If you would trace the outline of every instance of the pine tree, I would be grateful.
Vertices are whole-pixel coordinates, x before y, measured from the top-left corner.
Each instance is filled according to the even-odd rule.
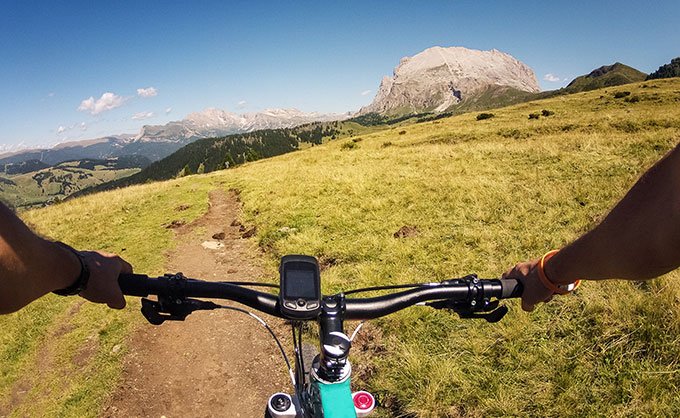
[[[191,171],[188,165],[188,164],[184,166],[177,175],[177,177],[183,177],[191,174]]]

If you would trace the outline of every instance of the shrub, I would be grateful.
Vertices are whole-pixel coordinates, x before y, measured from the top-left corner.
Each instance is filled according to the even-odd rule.
[[[520,139],[527,138],[531,135],[529,133],[520,131],[519,129],[514,128],[512,129],[502,129],[498,131],[498,135],[502,136],[503,138],[507,138]]]
[[[642,129],[639,124],[635,122],[627,120],[622,121],[613,122],[609,125],[620,131],[627,133],[633,133],[638,132]]]
[[[632,103],[636,103],[640,101],[640,98],[637,96],[630,96],[623,100],[626,102]]]
[[[540,114],[538,113],[533,113],[529,114],[528,118],[531,119],[538,119],[540,118]]]
[[[393,145],[391,141],[385,141],[387,142],[383,142],[381,146],[383,147],[381,148],[386,148],[391,146]]]
[[[355,138],[354,139],[353,137],[352,142],[357,143],[363,141],[363,138],[359,137]]]
[[[479,120],[477,121],[493,118],[495,115],[492,113],[481,113],[477,115],[476,120]]]
[[[399,135],[403,135],[407,133],[406,130],[403,130],[399,132]]]
[[[357,142],[349,141],[344,143],[341,146],[341,150],[350,150],[358,148]]]
[[[545,117],[547,117],[556,114],[554,113],[556,112],[544,109],[541,112],[541,114]]]
[[[614,98],[619,99],[617,98],[622,98],[630,95],[631,93],[628,91],[620,91],[615,93],[614,94]]]

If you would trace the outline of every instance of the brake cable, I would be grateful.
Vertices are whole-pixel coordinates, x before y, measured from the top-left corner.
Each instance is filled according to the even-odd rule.
[[[255,319],[262,325],[266,328],[275,341],[283,357],[287,367],[291,381],[295,388],[295,378],[293,369],[286,353],[280,341],[271,328],[263,319],[251,312],[244,309],[232,306],[218,304],[217,307],[223,309],[227,309],[232,310],[246,314]]]

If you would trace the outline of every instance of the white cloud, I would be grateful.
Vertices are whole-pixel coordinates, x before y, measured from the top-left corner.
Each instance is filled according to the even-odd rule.
[[[547,73],[549,74],[544,75],[543,80],[551,82],[559,82],[560,80],[561,79],[557,76],[551,73]]]
[[[165,114],[168,114],[172,112],[172,107],[169,107],[165,109]]]
[[[154,87],[149,87],[147,88],[138,88],[137,91],[138,96],[142,97],[143,98],[147,98],[157,96],[158,92],[157,91]]]
[[[50,98],[51,98],[55,96],[55,92],[51,92],[46,95]]]
[[[144,120],[150,118],[154,116],[154,112],[141,112],[134,114],[131,118],[131,119],[136,120]]]
[[[244,108],[247,103],[247,101],[243,100],[242,100],[237,103],[237,108],[241,109]]]
[[[14,152],[19,151],[24,149],[35,148],[39,148],[35,146],[31,146],[22,141],[22,142],[15,144],[0,144],[0,153],[7,152]]]
[[[79,129],[81,131],[85,131],[89,128],[85,122],[80,122],[82,123],[75,123],[71,125],[61,125],[57,128],[56,133],[59,135],[64,134],[75,129]]]
[[[87,112],[93,115],[96,115],[105,111],[111,110],[120,106],[125,102],[124,98],[111,92],[105,92],[100,98],[96,100],[91,96],[90,98],[83,100],[77,110]]]
[[[360,94],[361,96],[365,96],[371,93],[373,91],[371,90],[364,90],[366,91],[362,91]]]

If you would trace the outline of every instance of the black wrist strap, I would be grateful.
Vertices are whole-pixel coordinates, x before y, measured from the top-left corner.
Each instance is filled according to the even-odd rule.
[[[60,246],[68,250],[77,256],[81,266],[80,274],[73,284],[65,288],[53,291],[56,295],[65,296],[77,295],[86,289],[90,276],[90,272],[84,257],[77,251],[73,248],[61,242],[55,242]]]

